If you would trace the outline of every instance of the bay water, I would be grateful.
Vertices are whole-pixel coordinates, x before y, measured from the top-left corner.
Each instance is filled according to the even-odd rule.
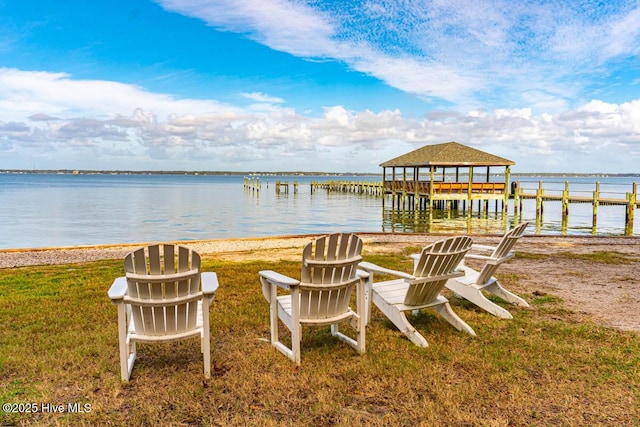
[[[330,193],[325,190],[311,191],[311,181],[343,180],[380,182],[380,176],[260,176],[260,190],[245,188],[243,175],[173,174],[121,174],[0,173],[0,249],[50,247],[170,241],[179,241],[339,232],[429,232],[501,233],[518,221],[532,221],[527,233],[584,235],[624,235],[625,207],[599,206],[597,228],[592,228],[592,209],[590,204],[571,204],[567,223],[561,223],[560,202],[547,202],[543,219],[536,224],[534,201],[525,201],[522,213],[514,219],[512,203],[506,216],[491,207],[488,212],[435,212],[429,221],[426,212],[397,209],[388,197],[340,193]],[[638,177],[545,177],[540,178],[547,193],[561,191],[568,180],[573,192],[592,193],[598,180],[601,184],[602,197],[624,198]],[[538,188],[538,178],[512,176],[525,188]],[[290,183],[288,192],[276,192],[276,180]],[[640,219],[636,217],[631,234],[640,236]],[[298,182],[298,191],[294,193],[293,182]]]

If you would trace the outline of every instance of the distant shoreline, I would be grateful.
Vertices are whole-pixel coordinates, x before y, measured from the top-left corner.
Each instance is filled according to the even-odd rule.
[[[382,176],[381,173],[332,172],[320,172],[284,171],[269,172],[251,171],[184,171],[180,170],[172,171],[164,171],[146,170],[142,171],[134,170],[72,170],[68,169],[52,170],[48,170],[0,169],[0,173],[5,174],[11,173],[18,174],[58,174],[81,175],[205,175],[228,176]]]
[[[186,171],[182,170],[168,171],[144,170],[82,170],[60,169],[53,170],[43,169],[35,169],[31,170],[21,169],[0,169],[0,174],[58,174],[81,175],[195,175],[234,176],[327,176],[335,177],[344,176],[377,176],[381,177],[382,173],[345,172],[297,171],[278,171],[274,172],[260,171]],[[639,173],[567,173],[559,172],[555,173],[543,172],[538,173],[534,172],[513,172],[510,176],[539,177],[640,177]],[[504,175],[502,174],[491,174],[494,175]]]

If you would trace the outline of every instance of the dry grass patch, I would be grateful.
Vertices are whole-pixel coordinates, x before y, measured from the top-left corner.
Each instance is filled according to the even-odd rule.
[[[105,294],[114,278],[123,274],[121,261],[0,270],[0,400],[4,403],[90,404],[90,413],[0,413],[1,425],[429,425],[480,426],[523,425],[640,425],[640,339],[638,334],[605,328],[590,321],[577,321],[574,313],[563,308],[562,301],[552,295],[524,295],[532,304],[531,309],[509,308],[515,318],[510,321],[495,318],[463,300],[450,298],[455,311],[477,331],[475,338],[459,332],[427,309],[412,320],[431,346],[419,349],[407,340],[374,307],[367,333],[367,353],[362,356],[330,336],[328,328],[304,328],[301,367],[297,367],[269,345],[268,306],[261,294],[257,272],[268,268],[298,278],[300,267],[298,261],[235,261],[207,258],[203,269],[217,272],[221,285],[210,313],[212,328],[212,379],[204,381],[198,340],[141,346],[130,384],[120,383],[119,371],[116,310]],[[410,270],[413,263],[404,255],[365,255],[365,259],[392,268]],[[518,284],[518,275],[504,275],[505,284]]]

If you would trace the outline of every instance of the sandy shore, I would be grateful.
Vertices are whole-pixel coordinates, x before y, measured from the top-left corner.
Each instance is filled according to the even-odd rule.
[[[611,327],[640,332],[640,280],[637,275],[640,270],[640,237],[527,236],[516,245],[516,250],[523,253],[559,255],[539,258],[533,257],[516,258],[501,267],[499,274],[518,276],[518,286],[511,290],[525,294],[549,294],[561,297],[568,308]],[[182,242],[202,255],[233,259],[299,259],[302,247],[311,240],[314,235],[248,239],[234,239]],[[0,250],[0,268],[12,268],[25,266],[74,263],[106,259],[121,259],[128,253],[142,244],[90,247],[48,248],[9,250]],[[444,236],[431,234],[407,234],[363,233],[365,260],[367,254],[397,252],[409,246],[423,246]],[[614,252],[624,258],[624,263],[594,264],[588,261],[561,255],[569,252],[576,254],[585,254],[601,252]],[[496,244],[501,236],[473,236],[475,242],[483,244]]]

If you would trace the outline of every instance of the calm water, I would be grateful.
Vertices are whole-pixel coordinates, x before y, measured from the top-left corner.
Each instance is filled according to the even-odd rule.
[[[332,177],[261,177],[262,190],[258,192],[243,189],[243,176],[168,175],[80,175],[44,174],[0,174],[0,248],[14,248],[102,244],[286,235],[343,231],[366,232],[452,232],[501,233],[513,223],[513,207],[509,206],[509,217],[493,212],[493,202],[489,213],[469,216],[464,213],[451,212],[444,215],[434,214],[431,223],[423,212],[405,212],[393,209],[390,199],[362,195],[329,193],[323,190],[311,195],[309,182],[337,179]],[[520,220],[530,220],[533,224],[527,232],[546,234],[592,234],[591,205],[571,205],[568,224],[561,224],[560,203],[546,203],[543,222],[535,226],[535,205],[526,201]],[[601,182],[602,197],[623,197],[637,178],[570,178],[572,194],[583,191],[590,194],[594,191],[596,179]],[[624,235],[624,208],[600,206],[596,234],[605,235]],[[274,182],[278,179],[292,183],[296,179],[300,184],[298,193],[276,194]],[[563,190],[566,178],[544,177],[544,188],[549,193]],[[537,188],[538,183],[530,178],[522,178],[524,188]],[[636,212],[633,234],[640,235],[640,213]],[[379,181],[377,177],[339,177],[343,179],[359,181],[370,180]]]

